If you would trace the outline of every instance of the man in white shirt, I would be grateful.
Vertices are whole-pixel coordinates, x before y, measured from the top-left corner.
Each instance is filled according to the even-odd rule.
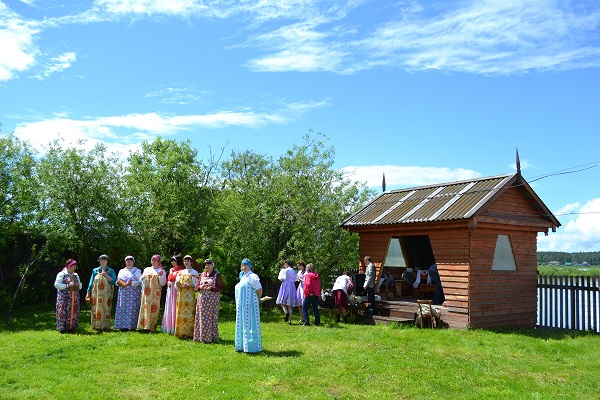
[[[364,263],[367,264],[366,271],[365,281],[363,286],[367,293],[367,297],[368,305],[367,312],[363,315],[368,317],[373,316],[374,309],[375,295],[375,280],[376,270],[370,256],[364,256]]]

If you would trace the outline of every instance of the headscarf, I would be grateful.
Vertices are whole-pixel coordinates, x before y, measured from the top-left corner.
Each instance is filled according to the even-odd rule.
[[[67,264],[63,269],[65,271],[67,271],[68,268],[73,265],[77,265],[78,264],[76,260],[73,260]]]
[[[204,265],[208,263],[209,263],[213,265],[213,270],[215,273],[220,274],[219,270],[216,267],[216,265],[213,259],[211,258],[206,258],[203,264]]]
[[[249,266],[250,269],[254,268],[252,263],[248,258],[244,258],[241,263],[241,264],[245,264]]]

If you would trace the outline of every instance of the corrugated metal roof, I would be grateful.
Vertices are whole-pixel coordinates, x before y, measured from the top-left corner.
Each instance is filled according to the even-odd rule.
[[[469,218],[473,215],[496,194],[498,190],[504,187],[515,175],[500,175],[502,176],[489,177],[466,181],[446,183],[437,185],[397,190],[384,193],[345,221],[341,226],[372,225],[439,221]]]

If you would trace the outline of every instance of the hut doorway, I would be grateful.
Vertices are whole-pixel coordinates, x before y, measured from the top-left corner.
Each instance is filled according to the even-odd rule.
[[[431,243],[428,235],[414,235],[410,236],[395,236],[390,238],[380,273],[377,289],[382,297],[423,297],[423,292],[414,290],[413,283],[417,278],[417,270],[427,270],[435,261]],[[405,274],[407,268],[413,271],[412,279]],[[419,285],[422,289],[426,289],[426,286]],[[429,297],[429,292],[424,294]]]

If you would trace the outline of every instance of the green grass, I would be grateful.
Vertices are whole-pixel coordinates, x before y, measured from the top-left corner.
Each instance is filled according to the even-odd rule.
[[[223,302],[220,323],[221,344],[208,345],[180,340],[170,335],[114,332],[97,333],[89,328],[89,311],[82,312],[82,321],[77,334],[59,334],[54,327],[54,313],[50,306],[19,309],[8,326],[0,324],[0,399],[103,399],[124,398],[139,399],[156,398],[249,399],[278,398],[301,399],[446,399],[510,399],[597,398],[600,390],[600,334],[549,330],[490,331],[482,330],[422,330],[409,326],[371,326],[355,324],[342,325],[326,322],[321,327],[284,324],[280,310],[263,310],[262,322],[264,351],[256,355],[236,353],[233,348],[233,305]]]
[[[573,276],[596,277],[600,276],[600,266],[559,266],[539,265],[538,270],[540,275],[563,276]]]

